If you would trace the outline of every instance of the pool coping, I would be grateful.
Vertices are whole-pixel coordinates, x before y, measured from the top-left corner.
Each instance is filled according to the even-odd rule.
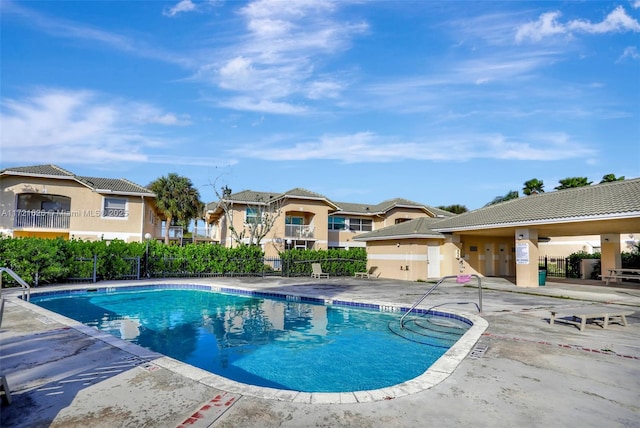
[[[392,399],[420,392],[431,388],[448,378],[470,352],[489,325],[487,321],[478,315],[450,309],[439,309],[435,312],[471,322],[471,326],[463,336],[422,374],[402,383],[379,389],[335,393],[313,392],[313,393],[262,387],[237,382],[147,349],[31,303],[24,301],[15,293],[11,298],[12,302],[25,307],[42,316],[44,322],[51,320],[76,330],[88,336],[120,349],[146,361],[147,367],[156,366],[170,371],[210,387],[237,394],[272,400],[314,404],[339,404],[373,402]],[[402,312],[410,309],[405,306],[376,301],[368,302],[314,297],[304,293],[288,292],[265,292],[250,286],[229,286],[218,284],[210,279],[197,279],[191,278],[187,280],[152,280],[141,282],[112,284],[101,286],[89,284],[63,285],[52,288],[32,289],[32,296],[70,292],[92,289],[108,291],[125,288],[137,289],[144,288],[169,287],[179,289],[198,289],[277,298],[328,305],[350,306],[387,312]]]

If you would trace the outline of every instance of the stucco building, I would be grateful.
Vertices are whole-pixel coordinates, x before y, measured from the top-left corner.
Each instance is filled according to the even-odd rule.
[[[12,237],[25,237],[30,236],[48,238],[103,240],[119,239],[127,242],[142,241],[147,233],[155,237],[159,237],[161,218],[156,210],[154,193],[144,187],[125,179],[119,179],[79,176],[56,165],[32,166],[7,168],[0,171],[0,234]]]

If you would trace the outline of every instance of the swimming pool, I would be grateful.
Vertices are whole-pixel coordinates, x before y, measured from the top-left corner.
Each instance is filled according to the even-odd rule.
[[[170,287],[164,285],[118,289],[107,288],[53,293],[33,296],[31,302],[40,306],[139,345],[208,371],[242,383],[279,389],[310,392],[342,392],[377,389],[399,384],[421,375],[450,348],[472,323],[462,317],[438,317],[442,322],[429,323],[434,329],[433,338],[412,333],[396,334],[388,328],[398,322],[401,312],[380,312],[380,306],[333,301],[327,306],[325,300],[237,290],[212,291],[212,286]]]

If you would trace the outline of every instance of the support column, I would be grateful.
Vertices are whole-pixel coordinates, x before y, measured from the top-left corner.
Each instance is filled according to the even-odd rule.
[[[515,233],[516,261],[516,285],[519,287],[539,287],[538,257],[538,233],[537,229],[516,229]]]
[[[603,234],[600,236],[601,246],[601,275],[608,275],[608,269],[621,268],[621,253],[620,234]],[[604,278],[603,281],[607,281]]]

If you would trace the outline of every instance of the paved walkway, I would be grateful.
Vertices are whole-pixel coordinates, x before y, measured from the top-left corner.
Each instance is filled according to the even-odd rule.
[[[11,405],[2,404],[1,427],[210,427],[422,427],[434,424],[446,427],[580,426],[585,427],[640,427],[640,286],[605,287],[596,283],[547,282],[547,286],[522,289],[503,279],[483,278],[482,316],[489,324],[471,353],[442,381],[424,390],[386,399],[348,400],[339,404],[293,400],[285,392],[281,398],[262,398],[236,390],[236,386],[215,380],[198,370],[80,325],[69,325],[68,320],[16,299],[17,290],[2,290],[7,301],[0,330],[0,371],[7,376],[13,400]],[[243,279],[219,278],[204,280],[172,280],[164,282],[201,283],[326,298],[408,306],[420,297],[432,284],[370,279]],[[570,324],[549,325],[550,309],[578,305],[602,305],[633,310],[626,327],[614,323],[605,330],[592,323],[582,332]],[[445,283],[428,298],[429,305],[477,315],[478,288],[453,283]],[[117,284],[102,282],[99,287]]]

